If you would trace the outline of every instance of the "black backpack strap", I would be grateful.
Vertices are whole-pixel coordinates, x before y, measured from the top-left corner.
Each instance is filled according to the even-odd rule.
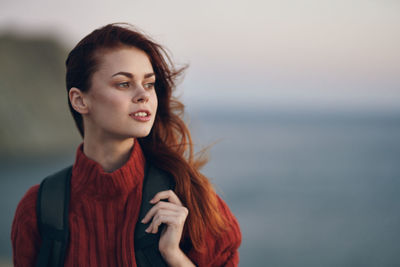
[[[40,185],[38,194],[37,205],[37,219],[39,231],[42,239],[42,242],[37,260],[36,267],[56,267],[64,265],[64,261],[65,253],[68,241],[69,232],[68,225],[68,210],[70,195],[70,182],[72,166],[70,166],[56,173],[45,178]]]
[[[142,202],[140,210],[139,217],[135,230],[135,256],[138,267],[151,266],[161,266],[159,267],[167,266],[160,253],[158,247],[159,240],[163,225],[160,226],[157,234],[150,234],[145,232],[145,230],[150,224],[150,222],[146,224],[141,223],[141,221],[153,205],[148,202],[159,192],[175,188],[175,183],[173,178],[167,173],[159,169],[152,165],[147,165],[145,176],[143,183],[142,198]]]

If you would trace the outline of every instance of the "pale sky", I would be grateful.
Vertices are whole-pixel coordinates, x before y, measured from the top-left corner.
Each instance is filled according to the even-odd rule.
[[[185,102],[193,106],[224,108],[276,107],[281,108],[319,108],[355,110],[400,110],[400,0],[327,0],[216,1],[207,0],[199,1],[179,0],[126,1],[83,1],[71,0],[62,2],[49,0],[0,0],[0,32],[11,28],[27,34],[42,33],[53,33],[70,48],[83,37],[96,28],[111,22],[129,22],[142,29],[169,49],[177,63],[189,63],[190,67],[181,88]]]

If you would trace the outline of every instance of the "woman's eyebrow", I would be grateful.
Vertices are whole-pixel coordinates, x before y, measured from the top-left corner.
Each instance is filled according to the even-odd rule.
[[[118,76],[116,75],[122,75],[132,79],[135,76],[131,73],[127,72],[118,72],[114,74],[110,77]],[[148,73],[144,75],[144,78],[148,78],[156,75],[153,73]]]

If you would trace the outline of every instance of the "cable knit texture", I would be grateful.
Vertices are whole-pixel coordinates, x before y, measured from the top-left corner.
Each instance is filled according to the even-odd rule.
[[[139,145],[136,141],[129,158],[122,167],[110,173],[104,172],[99,164],[85,156],[82,143],[77,150],[76,159],[73,168],[71,180],[71,197],[69,215],[70,239],[66,254],[65,266],[136,266],[134,251],[134,231],[138,216],[141,202],[144,173],[145,158]],[[37,229],[36,214],[36,203],[39,184],[30,188],[18,205],[13,222],[11,235],[13,250],[14,266],[33,266],[40,247],[41,240]],[[220,240],[214,240],[212,236],[207,236],[208,249],[202,253],[197,252],[189,248],[186,252],[193,262],[199,266],[238,266],[238,249],[241,238],[239,226],[236,220],[225,203],[219,198],[221,212],[232,222],[233,228],[222,236]]]

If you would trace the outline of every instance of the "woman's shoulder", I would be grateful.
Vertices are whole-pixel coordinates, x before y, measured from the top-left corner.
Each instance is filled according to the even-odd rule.
[[[228,219],[236,220],[236,219],[230,209],[228,205],[223,199],[223,198],[216,194],[218,202],[219,209],[222,213]]]
[[[36,205],[39,187],[39,183],[29,188],[24,195],[18,204],[15,214],[14,220],[19,219],[25,219],[36,220]]]
[[[227,203],[217,194],[217,197],[219,209],[221,213],[225,218],[228,225],[227,230],[223,236],[231,242],[232,248],[238,248],[241,242],[241,235],[240,226],[238,221],[234,214],[232,212]]]

